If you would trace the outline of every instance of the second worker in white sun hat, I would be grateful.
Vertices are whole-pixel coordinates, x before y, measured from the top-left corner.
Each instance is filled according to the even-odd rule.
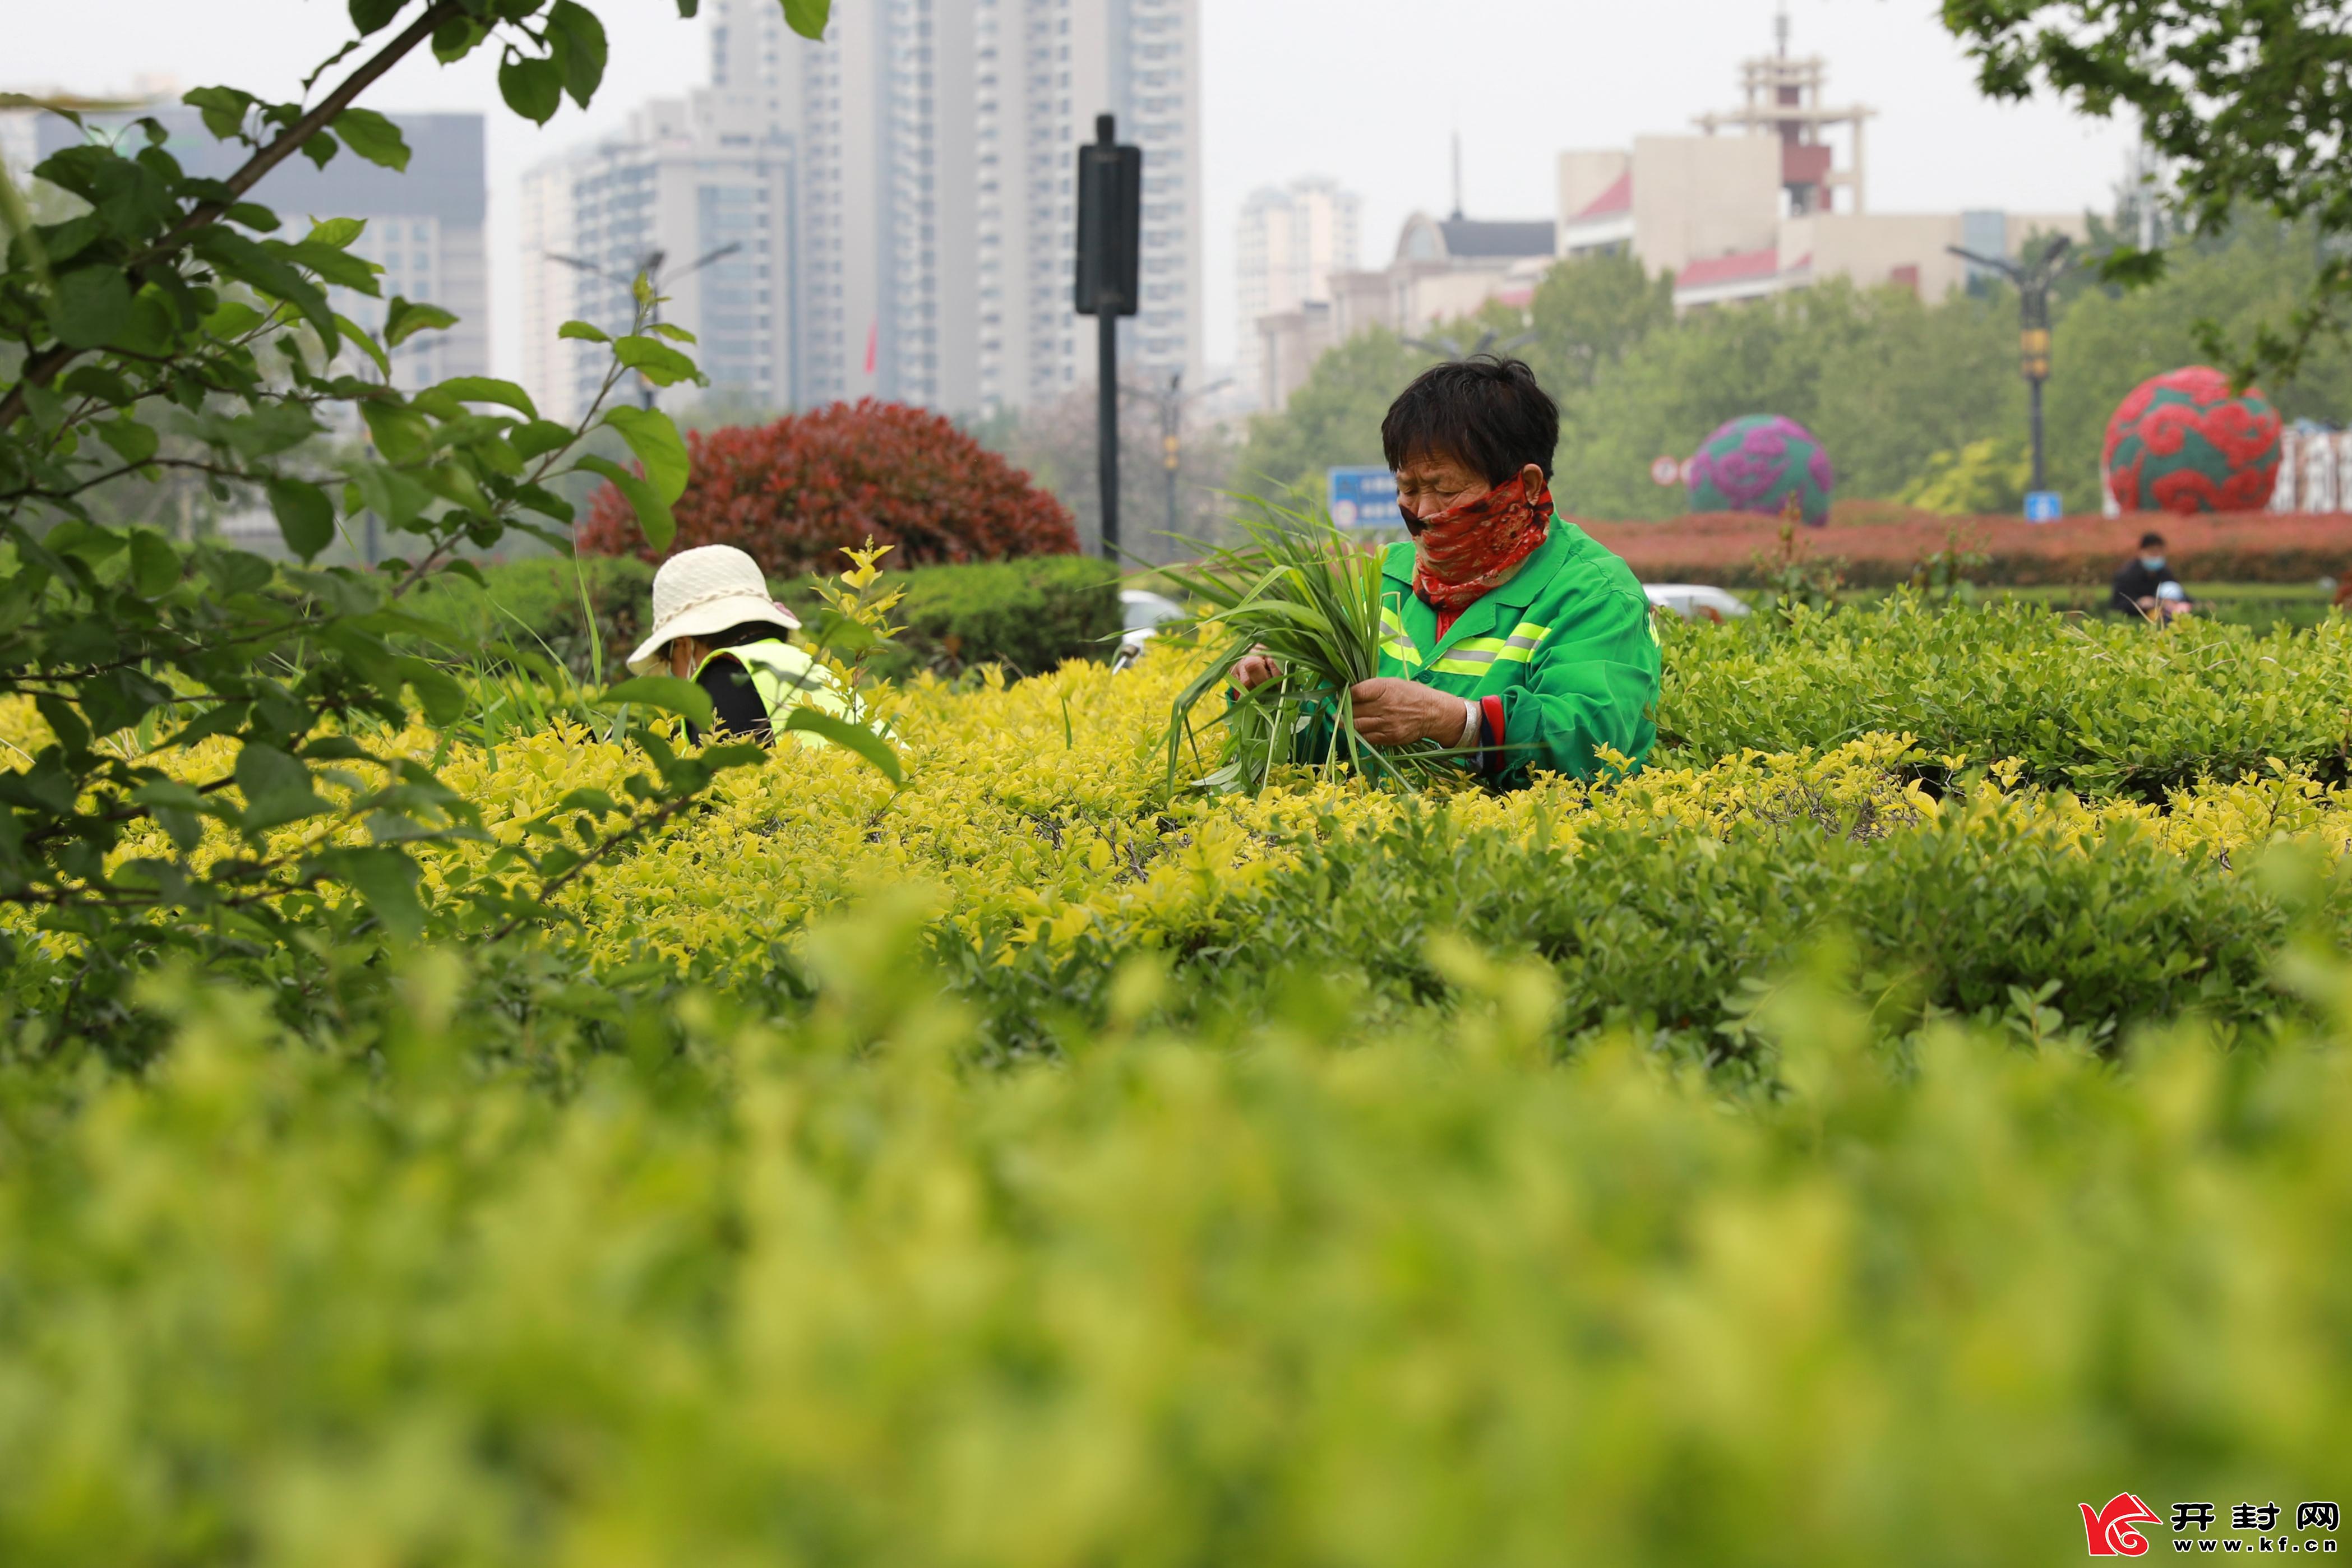
[[[852,706],[829,671],[788,640],[800,622],[772,597],[760,566],[747,552],[730,546],[710,545],[682,551],[662,563],[652,582],[652,630],[626,662],[633,674],[667,674],[695,681],[711,696],[718,728],[739,737],[771,743],[793,709],[805,705],[835,716],[848,716]],[[803,744],[823,744],[815,737],[802,733]]]

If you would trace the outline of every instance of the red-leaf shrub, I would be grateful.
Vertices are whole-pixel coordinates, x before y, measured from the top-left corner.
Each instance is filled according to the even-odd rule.
[[[2352,577],[2352,515],[2241,514],[2179,517],[2162,513],[2075,518],[2040,526],[2007,517],[1957,518],[1903,513],[1897,508],[1842,514],[1827,529],[1802,531],[1813,557],[1842,561],[1846,580],[1856,587],[1885,586],[1907,580],[1916,564],[1948,546],[1957,533],[1961,549],[1985,552],[1990,560],[1966,574],[1982,585],[2021,586],[2103,584],[2135,550],[2143,530],[2164,533],[2172,567],[2186,581],[2309,582],[2324,576]],[[1599,542],[1623,558],[1643,581],[1706,581],[1724,586],[1758,586],[1755,559],[1778,549],[1779,520],[1739,514],[1701,514],[1657,523],[1580,523]]]
[[[1071,515],[1057,499],[944,418],[923,410],[869,399],[783,417],[772,424],[688,434],[693,476],[673,511],[678,526],[672,549],[726,543],[747,550],[773,579],[841,569],[840,549],[873,539],[898,547],[886,564],[895,568],[1075,553],[1079,547]],[[609,484],[599,494],[575,543],[583,553],[661,559],[647,547],[630,505]]]

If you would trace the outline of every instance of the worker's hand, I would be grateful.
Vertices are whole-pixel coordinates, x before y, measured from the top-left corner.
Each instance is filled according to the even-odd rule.
[[[1423,740],[1435,740],[1450,748],[1461,740],[1466,723],[1465,700],[1412,681],[1381,676],[1360,683],[1351,688],[1355,729],[1363,739],[1378,747],[1403,746]]]
[[[1229,673],[1235,685],[1245,691],[1280,676],[1280,667],[1272,658],[1259,651],[1253,651],[1236,663]]]

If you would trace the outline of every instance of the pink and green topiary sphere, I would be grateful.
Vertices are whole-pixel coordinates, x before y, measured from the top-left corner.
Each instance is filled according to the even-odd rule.
[[[1780,515],[1794,495],[1804,523],[1819,528],[1828,522],[1834,483],[1832,463],[1818,438],[1786,416],[1759,414],[1736,419],[1720,427],[1704,442],[1689,466],[1688,487],[1691,509],[1697,512],[1744,512]]]
[[[2280,416],[2255,388],[2235,394],[2221,371],[2196,365],[2155,377],[2138,386],[2117,409],[2107,427],[2104,453],[2110,491],[2124,511],[2163,510],[2182,513],[2260,511],[2271,497],[2282,454]]]

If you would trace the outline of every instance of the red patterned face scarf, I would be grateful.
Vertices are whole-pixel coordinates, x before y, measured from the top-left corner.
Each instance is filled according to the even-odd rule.
[[[1455,614],[1507,580],[1545,541],[1554,505],[1547,486],[1529,497],[1521,479],[1515,477],[1424,521],[1405,513],[1405,524],[1418,541],[1413,589],[1419,597],[1441,612]]]

